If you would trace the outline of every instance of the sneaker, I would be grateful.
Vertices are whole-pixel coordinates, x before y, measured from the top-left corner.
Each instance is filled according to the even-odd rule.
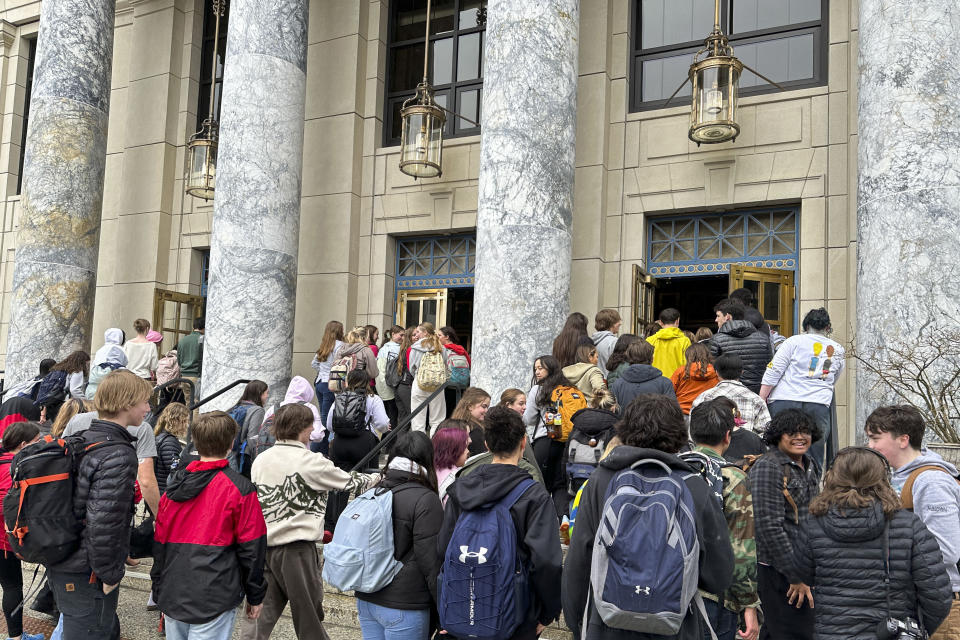
[[[31,634],[23,633],[21,636],[21,640],[45,640],[45,637],[43,633],[35,634]]]

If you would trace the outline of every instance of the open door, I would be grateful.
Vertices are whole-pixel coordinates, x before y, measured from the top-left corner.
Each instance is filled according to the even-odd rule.
[[[419,290],[398,290],[397,300],[396,319],[397,324],[403,327],[415,326],[427,321],[439,329],[446,321],[447,289],[421,289]]]
[[[633,334],[642,336],[646,326],[654,320],[654,311],[656,284],[656,279],[645,271],[636,263],[633,267],[633,292],[632,296],[633,316]]]
[[[793,330],[795,286],[793,271],[753,267],[740,264],[731,264],[729,276],[729,287],[730,291],[740,288],[746,288],[753,292],[756,305],[771,328],[785,337],[791,337]]]
[[[193,332],[193,320],[203,314],[204,297],[174,291],[156,288],[155,291],[152,328],[164,335],[161,344],[161,353],[165,353],[176,346],[181,337]]]

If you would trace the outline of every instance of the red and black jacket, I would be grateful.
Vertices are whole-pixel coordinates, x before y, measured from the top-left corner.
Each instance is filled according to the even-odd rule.
[[[204,624],[239,605],[245,596],[249,605],[261,605],[266,592],[264,569],[266,550],[266,528],[255,486],[248,480],[228,467],[226,459],[208,462],[192,461],[182,473],[172,474],[160,502],[155,531],[154,562],[151,574],[155,599],[164,614],[175,620],[191,624]]]

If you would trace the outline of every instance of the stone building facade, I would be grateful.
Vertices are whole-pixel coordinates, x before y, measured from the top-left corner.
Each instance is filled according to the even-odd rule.
[[[733,43],[744,60],[776,76],[786,87],[778,92],[746,73],[740,115],[741,133],[736,142],[698,147],[687,139],[689,97],[662,104],[689,65],[690,43],[645,42],[644,20],[693,43],[708,34],[714,3],[700,0],[667,4],[689,22],[678,25],[655,13],[643,19],[640,0],[580,0],[577,70],[570,307],[591,317],[600,307],[618,308],[628,332],[650,302],[653,308],[683,304],[698,324],[710,324],[712,300],[727,290],[730,271],[754,268],[775,270],[756,281],[781,329],[789,333],[808,309],[825,305],[833,318],[834,337],[848,344],[856,328],[858,135],[858,29],[861,0],[783,0],[783,17],[753,14],[752,36]],[[309,0],[306,36],[305,102],[293,345],[292,373],[310,376],[309,363],[327,320],[387,326],[402,317],[409,324],[445,306],[448,320],[470,335],[474,279],[482,130],[458,120],[444,144],[443,177],[417,182],[400,172],[394,113],[406,89],[395,81],[402,56],[417,57],[395,41],[415,27],[417,0]],[[184,147],[205,108],[204,48],[212,48],[203,0],[117,0],[101,229],[92,334],[95,349],[107,327],[131,328],[135,317],[164,318],[164,327],[184,329],[206,293],[215,204],[183,195]],[[6,0],[0,9],[0,109],[0,183],[3,187],[1,350],[6,348],[11,307],[16,234],[21,207],[18,185],[40,1]],[[477,30],[487,2],[434,1],[457,19],[447,33],[441,20],[435,38],[458,43],[455,50],[435,41],[436,58],[454,66],[448,85],[449,106],[476,117],[483,75],[459,58],[486,35],[471,38],[461,19]],[[852,439],[854,375],[841,377],[837,398],[844,438]],[[787,42],[786,49],[763,49],[771,41]],[[557,275],[547,267],[537,277],[549,280]],[[178,334],[166,330],[168,347]]]

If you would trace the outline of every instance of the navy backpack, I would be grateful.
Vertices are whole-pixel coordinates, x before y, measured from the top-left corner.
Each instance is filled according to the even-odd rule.
[[[464,511],[458,518],[445,553],[439,577],[439,615],[441,628],[457,638],[509,638],[524,619],[530,606],[528,571],[524,565],[518,551],[518,534],[509,510],[535,482],[531,477],[518,483],[503,499],[474,510]]]

